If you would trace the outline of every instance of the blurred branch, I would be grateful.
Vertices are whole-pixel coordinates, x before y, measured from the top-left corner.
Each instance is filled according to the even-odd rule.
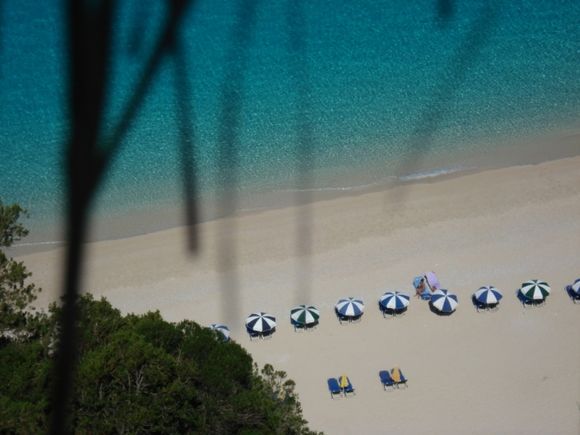
[[[310,118],[310,79],[308,74],[307,53],[306,42],[308,38],[305,16],[302,3],[289,0],[287,4],[287,21],[289,37],[289,57],[290,75],[296,94],[295,126],[296,134],[297,189],[295,199],[297,207],[296,212],[296,234],[297,282],[296,303],[310,303],[310,297],[312,282],[312,267],[311,263],[313,214],[311,205],[312,195],[314,160],[313,139],[313,127]]]
[[[179,144],[181,159],[185,217],[186,225],[188,231],[187,240],[188,250],[193,253],[199,249],[199,240],[196,226],[199,221],[199,213],[197,191],[197,166],[195,148],[195,131],[193,126],[195,119],[191,101],[192,95],[188,82],[186,64],[181,43],[176,42],[174,49],[174,59],[176,83],[175,87],[178,112]]]
[[[454,0],[436,0],[436,4],[437,14],[439,19],[439,23],[443,24],[447,24],[453,17],[455,13],[455,9]]]
[[[236,189],[238,184],[239,170],[239,136],[238,131],[240,126],[242,113],[244,72],[247,68],[248,47],[253,31],[256,12],[258,2],[253,0],[240,2],[235,25],[227,54],[225,75],[221,92],[221,115],[219,121],[218,144],[218,169],[219,195],[218,216],[225,218],[230,217],[236,212],[238,199]],[[238,318],[239,298],[239,286],[236,267],[237,259],[237,249],[235,241],[236,230],[235,221],[231,219],[222,219],[217,241],[218,251],[218,267],[220,271],[222,295],[222,309],[226,318],[237,324]]]
[[[398,176],[409,174],[419,166],[419,162],[432,147],[435,135],[448,110],[448,106],[454,97],[457,91],[463,84],[471,69],[476,62],[487,42],[499,12],[495,1],[485,2],[478,16],[472,23],[450,61],[448,71],[444,74],[438,85],[433,88],[432,96],[419,117],[409,140],[408,147],[410,152],[407,158],[403,160],[398,169]],[[395,189],[389,191],[385,197],[386,206],[387,196],[403,194],[403,190]]]
[[[68,206],[67,215],[67,246],[64,277],[63,304],[59,344],[55,369],[55,379],[51,433],[60,434],[68,432],[70,428],[66,419],[74,377],[75,359],[77,349],[76,316],[76,302],[81,282],[84,250],[82,244],[85,238],[92,200],[106,170],[119,150],[121,143],[139,108],[164,55],[173,45],[175,32],[187,5],[187,0],[174,0],[170,5],[170,13],[163,32],[129,101],[128,105],[117,126],[107,140],[100,141],[108,76],[107,71],[110,60],[110,48],[113,35],[111,26],[115,2],[111,0],[92,1],[88,0],[69,0],[67,4],[70,69],[70,107],[71,131],[67,151]]]

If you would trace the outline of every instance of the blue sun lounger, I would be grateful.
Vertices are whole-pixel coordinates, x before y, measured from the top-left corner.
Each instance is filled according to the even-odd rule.
[[[334,398],[334,395],[339,395],[343,392],[342,391],[336,378],[329,378],[327,381],[329,392],[330,390],[331,398]]]
[[[388,371],[387,370],[383,370],[379,372],[379,376],[385,390],[389,387],[393,387],[394,389],[395,384]]]

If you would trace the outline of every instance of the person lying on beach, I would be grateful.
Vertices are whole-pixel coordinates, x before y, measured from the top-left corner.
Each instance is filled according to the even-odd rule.
[[[416,291],[416,297],[421,297],[424,293],[429,291],[427,288],[426,280],[425,276],[420,276],[414,278],[413,285]]]

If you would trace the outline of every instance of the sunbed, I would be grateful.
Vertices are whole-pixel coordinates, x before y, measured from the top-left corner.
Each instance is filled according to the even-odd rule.
[[[393,387],[396,385],[395,384],[388,371],[387,370],[383,370],[379,372],[379,376],[385,390],[389,387]]]
[[[407,380],[400,369],[396,367],[391,370],[391,378],[392,378],[394,382],[396,387],[398,388],[403,385],[407,387]]]
[[[327,381],[328,386],[331,396],[331,398],[334,398],[334,395],[339,395],[343,392],[342,391],[336,378],[329,378]]]
[[[348,377],[343,375],[339,378],[340,380],[340,385],[345,396],[349,393],[355,394],[355,390],[350,381]]]
[[[527,298],[522,292],[520,288],[518,291],[517,289],[517,297],[520,301],[525,309],[525,307],[537,307],[541,306],[546,302],[546,298],[540,299],[535,299]]]
[[[580,294],[577,293],[573,290],[572,285],[568,285],[566,288],[568,294],[571,299],[574,303],[580,302]]]
[[[254,338],[262,338],[262,334],[259,332],[253,331],[251,328],[247,327],[246,328],[246,329],[251,341]]]
[[[348,316],[341,314],[335,307],[335,313],[341,325],[344,322],[352,323],[353,322],[359,321],[362,317],[362,313],[358,315],[354,316]]]
[[[475,307],[477,311],[483,310],[487,310],[495,307],[498,304],[493,304],[489,305],[484,303],[480,301],[473,295],[472,298],[472,302]]]

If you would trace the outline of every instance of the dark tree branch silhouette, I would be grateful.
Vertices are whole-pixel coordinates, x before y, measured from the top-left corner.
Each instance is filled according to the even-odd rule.
[[[66,236],[67,244],[65,264],[62,314],[59,344],[56,363],[51,432],[57,434],[68,433],[67,410],[74,378],[77,333],[75,327],[77,318],[76,303],[82,281],[82,270],[84,254],[83,243],[88,228],[91,206],[96,192],[107,169],[118,152],[125,135],[135,117],[163,57],[173,46],[176,30],[189,2],[185,0],[174,0],[170,5],[168,18],[163,31],[123,115],[108,139],[101,140],[102,123],[108,79],[107,69],[110,59],[110,51],[113,34],[111,26],[115,3],[111,0],[93,1],[68,0],[67,9],[70,73],[70,136],[67,148],[67,170],[68,193]]]
[[[311,303],[310,298],[312,282],[312,234],[313,216],[311,203],[315,161],[314,146],[314,129],[310,118],[311,114],[310,95],[310,80],[308,72],[306,41],[308,37],[306,19],[302,3],[289,0],[287,6],[288,44],[290,75],[296,95],[295,105],[296,155],[297,173],[295,202],[297,206],[296,217],[296,255],[297,261],[295,302],[298,304]]]
[[[222,220],[217,242],[218,268],[221,276],[222,306],[224,317],[235,323],[239,321],[239,287],[237,269],[237,245],[234,237],[237,231],[235,220],[229,219],[235,212],[238,205],[238,199],[236,190],[239,179],[239,132],[243,103],[243,95],[244,73],[247,68],[248,48],[253,32],[258,1],[241,1],[236,16],[236,20],[227,53],[225,75],[221,92],[221,113],[219,121],[218,142],[218,173],[219,195],[218,216],[227,218]]]
[[[196,253],[199,249],[199,239],[196,226],[199,222],[199,206],[197,186],[197,167],[195,146],[196,142],[194,125],[195,118],[193,110],[192,95],[186,74],[187,70],[182,44],[178,41],[174,45],[175,85],[179,134],[179,149],[181,160],[184,212],[185,221],[187,228],[187,245],[189,252]]]
[[[437,0],[436,5],[437,13],[440,20],[439,22],[444,25],[450,22],[455,12],[455,6],[453,0]]]
[[[472,23],[454,54],[450,63],[449,69],[438,84],[434,86],[432,95],[419,117],[408,141],[407,147],[409,154],[398,167],[398,176],[412,173],[415,168],[419,167],[421,161],[432,147],[435,135],[448,109],[449,104],[467,77],[471,68],[478,59],[482,50],[486,45],[494,24],[499,14],[499,10],[495,1],[485,2],[479,15]],[[403,189],[387,191],[384,205],[392,201],[397,204],[402,204]]]

